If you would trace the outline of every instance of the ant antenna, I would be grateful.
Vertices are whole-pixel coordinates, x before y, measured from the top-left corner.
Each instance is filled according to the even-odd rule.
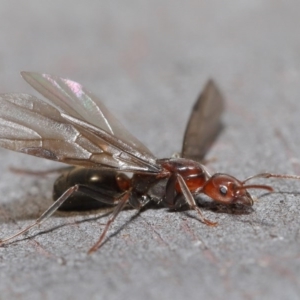
[[[300,176],[296,175],[275,174],[272,173],[261,173],[254,175],[247,178],[246,180],[242,181],[242,184],[243,186],[237,189],[246,189],[250,188],[265,189],[271,192],[275,191],[274,190],[271,186],[267,185],[243,185],[248,181],[257,178],[270,178],[289,179],[293,179],[300,180]]]
[[[241,183],[243,184],[248,181],[255,178],[274,178],[289,179],[293,179],[300,180],[300,176],[294,175],[277,174],[269,173],[261,173],[249,177]]]
[[[259,185],[253,184],[255,185],[243,185],[240,187],[235,188],[238,190],[252,189],[250,188],[257,189],[264,189],[270,191],[268,192],[273,192],[274,190],[271,186],[267,185]]]

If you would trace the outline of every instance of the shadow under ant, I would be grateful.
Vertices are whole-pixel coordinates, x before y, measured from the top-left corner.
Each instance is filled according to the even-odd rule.
[[[215,213],[227,214],[232,215],[248,215],[254,212],[256,210],[252,207],[248,207],[237,205],[226,206],[204,198],[199,195],[196,199],[199,206],[205,211],[211,211]],[[71,224],[75,225],[80,224],[92,221],[96,221],[103,218],[108,217],[111,213],[111,211],[107,212],[108,207],[113,209],[113,206],[103,204],[103,207],[96,209],[91,210],[71,211],[58,211],[59,217],[69,217],[71,213],[73,216],[85,214],[87,215],[92,212],[99,211],[100,216],[95,216],[87,218],[83,220],[76,221]],[[162,204],[158,204],[150,201],[149,203],[139,210],[128,220],[122,225],[107,237],[103,243],[103,245],[107,242],[113,237],[117,236],[125,227],[133,221],[138,218],[141,213],[149,209],[166,209]],[[38,232],[32,235],[7,243],[7,245],[13,244],[18,242],[32,239],[40,235],[46,234],[70,225],[70,223],[65,223],[51,228],[43,231]],[[190,209],[187,205],[183,205],[177,209],[169,209],[165,211],[172,213],[177,212],[181,212],[185,214],[190,218],[200,221],[196,216],[190,213]],[[257,200],[264,198],[273,194],[277,194],[300,195],[300,191],[277,191],[270,193],[264,193],[258,196]],[[132,210],[133,208],[129,206],[125,206],[124,210]],[[31,215],[30,219],[35,219],[35,216]],[[26,207],[26,203],[30,200],[23,202]],[[26,219],[22,213],[22,219]],[[100,212],[106,210],[105,214]],[[17,220],[19,218],[14,218]]]
[[[112,212],[108,212],[95,217],[89,218],[82,220],[73,222],[72,224],[68,223],[58,225],[46,230],[40,231],[34,234],[30,234],[30,232],[28,232],[25,236],[25,237],[15,240],[14,240],[3,245],[0,247],[4,247],[18,243],[22,241],[25,241],[33,239],[38,236],[44,235],[52,232],[61,228],[63,228],[66,226],[82,224],[87,222],[96,221],[109,216]],[[144,208],[140,209],[142,210],[139,210],[128,220],[112,233],[108,235],[104,242],[103,241],[103,245],[107,243],[110,239],[116,236],[127,226],[137,218],[144,210]]]
[[[47,209],[51,204],[53,200],[47,199],[42,205],[36,201],[36,197],[31,196],[20,203],[10,203],[0,204],[9,212],[9,216],[16,221],[25,220],[31,220],[36,219],[40,216],[43,211]],[[252,207],[248,207],[240,205],[223,205],[215,202],[200,195],[195,198],[198,205],[204,211],[210,211],[216,213],[236,215],[247,215],[251,213],[256,209]],[[55,213],[62,218],[66,218],[70,216],[83,215],[88,215],[92,212],[106,212],[110,208],[115,207],[106,204],[102,204],[98,207],[93,209],[63,210],[59,210]],[[261,199],[269,196],[275,194],[300,195],[300,191],[278,191],[270,193],[268,192],[262,194],[257,197],[257,202]],[[152,209],[156,210],[167,208],[161,203],[150,202],[142,209],[145,210]],[[165,210],[170,213],[179,212],[187,212],[191,209],[186,205],[184,205],[175,209],[171,209]],[[35,205],[40,207],[37,212],[30,212],[24,208],[29,206],[33,206]],[[134,209],[127,205],[123,210],[129,210]],[[17,205],[19,209],[14,209]],[[16,215],[17,211],[21,212]],[[15,212],[12,216],[11,212]],[[188,215],[192,217],[192,213]],[[5,216],[3,219],[7,219]]]

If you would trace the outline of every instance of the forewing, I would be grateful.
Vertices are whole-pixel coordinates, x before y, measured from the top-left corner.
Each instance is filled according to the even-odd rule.
[[[122,171],[135,172],[157,172],[159,168],[155,163],[155,159],[151,160],[147,155],[143,155],[124,142],[125,149],[122,142],[112,135],[103,130],[105,134],[100,137],[86,129],[82,129],[78,126],[75,126],[66,119],[59,110],[52,106],[33,96],[25,94],[2,94],[0,98],[0,146],[13,150],[53,160],[75,165],[92,168],[107,168]],[[131,150],[132,154],[125,152]],[[140,154],[137,158],[134,156]],[[110,142],[114,139],[114,143]]]
[[[222,95],[213,81],[209,80],[193,107],[191,115],[187,125],[184,137],[182,152],[182,157],[192,159],[198,161],[202,161],[207,151],[217,136],[220,131],[221,127],[220,117],[224,109],[224,101]]]
[[[47,74],[43,74],[32,72],[21,72],[22,77],[36,90],[49,100],[48,102],[63,112],[73,117],[102,129],[115,136],[123,140],[128,144],[137,149],[141,152],[154,158],[153,154],[142,143],[126,130],[122,124],[114,117],[97,97],[87,90],[80,84],[70,80]]]

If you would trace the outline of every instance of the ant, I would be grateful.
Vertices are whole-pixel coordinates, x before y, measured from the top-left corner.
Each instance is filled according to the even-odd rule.
[[[249,180],[260,178],[273,178],[300,179],[300,176],[265,173],[258,174],[241,181],[227,174],[219,173],[211,175],[203,163],[205,154],[220,131],[220,117],[224,109],[224,100],[215,83],[210,79],[194,105],[185,133],[181,156],[177,158],[157,159],[140,141],[130,134],[102,103],[99,99],[78,83],[55,76],[31,72],[21,72],[22,77],[48,100],[41,100],[31,95],[14,93],[0,95],[0,146],[12,150],[68,164],[74,166],[63,170],[61,175],[54,184],[54,203],[32,224],[10,237],[0,240],[1,245],[28,231],[47,219],[60,208],[65,210],[95,208],[110,204],[114,209],[98,240],[88,253],[94,252],[102,245],[109,227],[127,204],[139,210],[149,202],[160,203],[171,209],[175,209],[185,204],[197,212],[200,221],[209,226],[214,226],[218,224],[206,218],[193,197],[202,193],[210,197],[214,202],[226,205],[238,204],[247,207],[253,206],[254,201],[248,189],[264,189],[272,193],[273,189],[270,185],[248,184]],[[131,178],[126,173],[132,173]]]

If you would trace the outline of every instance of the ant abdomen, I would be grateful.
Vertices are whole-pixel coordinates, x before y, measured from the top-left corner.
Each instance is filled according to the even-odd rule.
[[[106,170],[99,170],[80,168],[73,167],[63,173],[57,179],[54,184],[53,191],[53,200],[55,201],[69,188],[76,185],[86,185],[94,187],[98,189],[102,189],[113,198],[118,195],[122,192],[117,181],[117,173],[112,171]],[[60,206],[59,210],[72,211],[80,211],[96,209],[108,206],[108,204],[98,201],[92,198],[89,195],[78,192],[71,196]]]

